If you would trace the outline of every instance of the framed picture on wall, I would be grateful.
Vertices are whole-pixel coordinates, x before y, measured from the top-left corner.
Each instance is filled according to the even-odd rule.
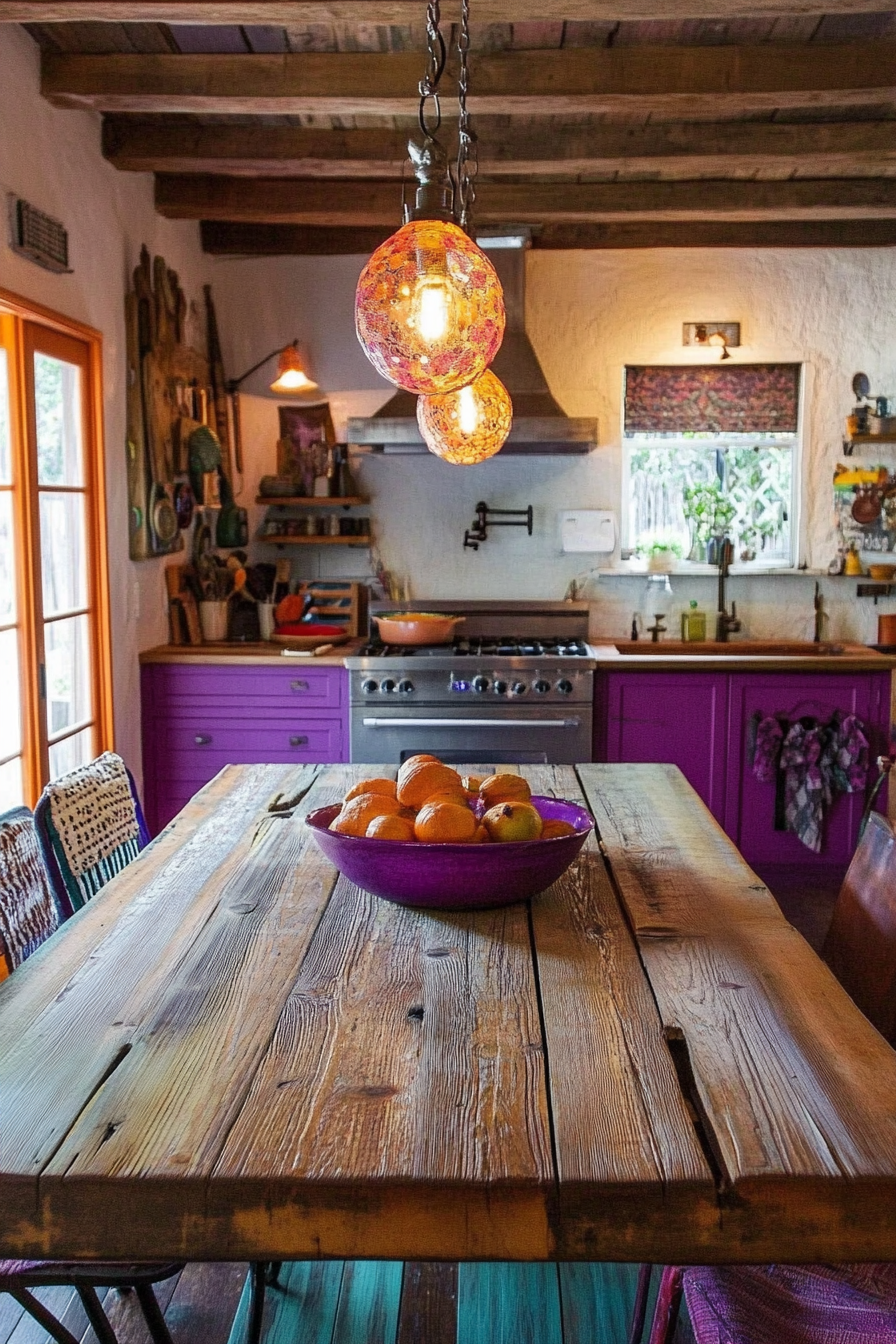
[[[313,496],[315,478],[326,475],[329,448],[335,443],[335,433],[329,403],[325,402],[309,406],[279,406],[280,436],[278,443],[277,476],[291,478],[301,485],[302,491],[307,496]]]

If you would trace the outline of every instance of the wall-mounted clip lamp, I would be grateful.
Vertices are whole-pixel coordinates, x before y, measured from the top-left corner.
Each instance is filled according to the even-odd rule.
[[[740,324],[736,322],[703,322],[701,323],[683,323],[683,346],[706,345],[721,348],[721,360],[730,359],[729,347],[736,348],[740,346]]]
[[[239,390],[242,383],[276,355],[279,356],[276,379],[270,384],[271,393],[292,395],[317,391],[319,385],[306,374],[297,338],[285,347],[276,347],[240,376],[226,381],[225,390],[231,396],[233,407],[234,453],[237,469],[242,472],[242,449],[239,401]]]

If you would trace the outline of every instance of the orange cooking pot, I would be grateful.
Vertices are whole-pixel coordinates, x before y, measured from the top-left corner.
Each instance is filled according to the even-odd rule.
[[[378,624],[380,637],[384,643],[407,645],[446,644],[452,641],[455,626],[463,621],[465,617],[423,612],[397,612],[372,617]]]

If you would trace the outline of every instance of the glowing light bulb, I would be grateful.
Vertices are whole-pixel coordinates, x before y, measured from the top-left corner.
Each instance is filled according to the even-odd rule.
[[[512,401],[502,383],[489,369],[473,383],[452,393],[418,397],[417,410],[418,425],[429,450],[443,460],[456,465],[472,465],[494,456],[503,446],[512,426]]]
[[[503,294],[496,272],[487,257],[455,223],[426,219],[408,222],[375,251],[359,277],[355,310],[357,335],[370,361],[385,378],[406,390],[423,395],[442,395],[474,382],[486,370],[500,347],[505,325]]]

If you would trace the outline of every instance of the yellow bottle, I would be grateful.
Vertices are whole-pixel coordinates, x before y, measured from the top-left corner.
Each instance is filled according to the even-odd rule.
[[[863,572],[860,556],[853,541],[846,553],[844,567],[844,574],[848,576],[861,576]]]
[[[688,642],[706,641],[706,613],[698,609],[697,600],[691,600],[687,611],[683,612],[681,618],[681,637],[683,641]]]

